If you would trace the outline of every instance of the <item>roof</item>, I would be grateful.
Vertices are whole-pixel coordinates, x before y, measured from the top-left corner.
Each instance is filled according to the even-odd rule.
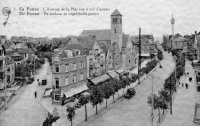
[[[61,52],[62,55],[60,56],[63,58],[68,56],[64,50],[71,50],[75,49],[80,50],[80,55],[84,55],[85,54],[84,49],[81,44],[68,44],[68,45],[64,47],[64,48]]]
[[[116,8],[113,13],[112,12],[111,16],[122,16],[122,15]]]
[[[120,77],[119,76],[119,74],[114,71],[109,72],[107,74],[112,78]]]
[[[12,56],[21,56],[18,52],[14,52]]]
[[[122,49],[124,47],[125,49],[129,38],[129,35],[127,34],[122,34]]]
[[[93,84],[98,85],[98,84],[106,81],[111,78],[109,77],[111,76],[106,75],[108,74],[103,74],[103,75],[96,77],[92,79],[90,79]]]
[[[187,39],[181,36],[180,36],[176,38],[175,37],[174,41],[179,42],[185,42]]]
[[[81,34],[81,36],[89,36],[93,37],[97,40],[107,40],[105,41],[111,40],[111,30],[110,29],[107,29],[103,30],[83,30]]]
[[[104,43],[99,41],[97,41],[97,44],[101,47],[99,48],[103,49],[103,52],[107,53],[111,45],[109,44]]]

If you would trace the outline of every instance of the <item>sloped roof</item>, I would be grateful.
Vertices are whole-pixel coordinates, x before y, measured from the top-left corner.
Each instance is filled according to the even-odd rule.
[[[176,38],[175,37],[174,41],[179,42],[183,42],[187,40],[187,39],[181,36],[180,36]]]
[[[116,8],[113,13],[112,12],[111,16],[122,16],[122,15]]]
[[[97,44],[101,47],[99,48],[103,49],[103,53],[104,51],[107,55],[107,53],[111,45],[109,44],[104,43],[99,41],[97,41]]]
[[[127,34],[122,34],[122,49],[124,47],[125,49],[129,38],[129,35]]]
[[[111,40],[111,30],[110,29],[106,29],[104,30],[83,30],[80,36],[90,36],[95,37],[96,40]]]

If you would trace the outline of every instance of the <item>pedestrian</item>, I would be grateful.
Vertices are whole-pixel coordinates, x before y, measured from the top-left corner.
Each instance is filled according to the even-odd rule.
[[[188,89],[188,84],[186,82],[186,89]]]
[[[35,95],[35,99],[37,96],[37,92],[35,90],[35,94],[34,92]]]

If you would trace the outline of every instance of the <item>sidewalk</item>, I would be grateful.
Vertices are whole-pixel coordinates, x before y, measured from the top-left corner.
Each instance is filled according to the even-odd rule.
[[[189,76],[187,75],[182,76],[180,79],[180,81],[181,85],[180,85],[176,94],[176,96],[172,105],[172,115],[169,114],[168,112],[162,123],[157,125],[160,126],[195,126],[197,125],[193,123],[194,109],[196,101],[198,104],[200,99],[200,95],[196,90],[196,80],[194,70],[192,67],[190,62],[188,61],[186,61],[186,65],[185,67],[186,73],[189,72]],[[185,83],[187,83],[189,84],[189,88],[187,90],[185,87]],[[192,82],[189,82],[189,77],[193,77]],[[182,83],[184,83],[184,85],[182,88]]]

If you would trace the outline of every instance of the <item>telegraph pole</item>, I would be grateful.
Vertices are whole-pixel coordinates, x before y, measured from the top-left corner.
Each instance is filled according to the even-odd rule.
[[[139,51],[138,49],[139,54],[138,59],[138,84],[140,84],[140,76],[141,62],[141,28],[139,28],[139,45],[138,43],[139,49],[138,47]]]
[[[153,88],[153,73],[152,75],[152,108],[151,115],[152,119],[151,117],[152,121],[151,119],[152,123],[152,126],[153,126],[154,118],[154,95],[153,91],[154,93]],[[153,52],[152,48],[150,48],[151,50],[150,54],[151,60],[152,63],[152,56]]]
[[[170,77],[170,113],[172,116],[172,85],[171,74]]]

